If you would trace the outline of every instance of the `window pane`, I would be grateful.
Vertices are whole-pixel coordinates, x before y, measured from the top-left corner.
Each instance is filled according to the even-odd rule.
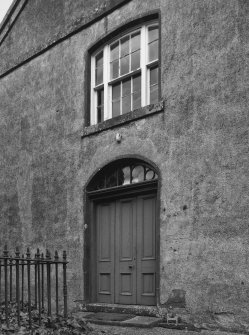
[[[112,102],[112,117],[115,117],[120,115],[120,100],[116,100]]]
[[[123,81],[122,86],[122,96],[130,95],[131,93],[131,79],[127,79],[129,80]]]
[[[102,107],[97,107],[97,123],[103,122],[104,120],[104,108]]]
[[[133,106],[132,110],[136,109],[141,107],[141,92],[139,91],[133,94]]]
[[[98,91],[97,92],[97,123],[104,121],[104,90],[100,90]]]
[[[95,78],[96,84],[94,85],[98,85],[102,83],[103,81],[103,67],[98,67],[99,68],[96,68]]]
[[[155,178],[155,172],[151,170],[147,170],[146,175],[146,180],[151,180]]]
[[[129,95],[127,96],[122,98],[122,114],[123,114],[127,113],[131,111],[131,96]]]
[[[134,76],[133,79],[133,92],[141,91],[141,75],[137,75],[139,76]]]
[[[139,75],[134,77],[133,78],[133,99],[132,108],[133,110],[141,107],[141,75]]]
[[[129,54],[129,41],[130,37],[128,36],[127,36],[122,39],[121,40],[121,56],[119,57],[123,57]]]
[[[126,168],[125,166],[122,170],[123,174],[123,185],[130,184],[130,167],[128,166]]]
[[[98,107],[104,105],[104,90],[99,90],[101,91],[97,91],[97,105]]]
[[[138,69],[140,66],[140,50],[137,51],[131,54],[131,71]]]
[[[118,181],[118,186],[123,185],[124,179],[124,174],[122,170],[123,169],[118,169],[117,173],[118,179],[117,177]]]
[[[158,27],[152,27],[150,28],[149,29],[149,43],[158,39]]]
[[[96,66],[96,68],[99,67],[103,66],[103,51],[101,52],[97,55],[96,56],[95,58],[96,62],[95,68]]]
[[[117,171],[115,170],[114,172],[107,176],[106,181],[106,188],[113,187],[117,186]]]
[[[129,56],[130,55],[126,56],[120,59],[120,67],[121,67],[120,71],[120,75],[121,75],[125,74],[129,72]]]
[[[155,86],[151,86],[150,89],[150,104],[157,103],[158,101],[158,85],[153,85]]]
[[[119,42],[117,42],[112,45],[111,46],[111,51],[110,58],[111,56],[111,61],[116,60],[119,58]]]
[[[103,51],[99,53],[95,58],[96,65],[95,66],[95,85],[98,85],[102,83],[103,81]]]
[[[99,179],[93,188],[93,190],[97,190],[105,188],[105,178],[101,178],[103,179]]]
[[[155,41],[150,44],[149,45],[149,61],[152,61],[158,59],[158,40]]]
[[[119,60],[117,60],[113,61],[110,65],[110,77],[113,79],[118,77],[119,75]]]
[[[132,171],[132,183],[136,183],[144,181],[144,167],[142,166],[136,166]]]
[[[157,68],[152,68],[150,71],[150,86],[151,86],[158,83],[158,68],[156,67]]]
[[[140,49],[140,32],[138,32],[134,34],[131,37],[131,52],[133,52],[139,49]]]
[[[117,84],[112,86],[112,100],[115,100],[120,99],[120,83]]]

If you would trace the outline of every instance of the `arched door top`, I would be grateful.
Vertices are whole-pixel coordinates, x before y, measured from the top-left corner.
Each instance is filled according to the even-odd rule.
[[[94,191],[106,189],[114,187],[119,187],[127,185],[142,183],[150,181],[157,180],[158,176],[154,168],[149,164],[139,159],[121,159],[107,165],[98,172],[92,179],[89,184],[87,188],[88,191]]]

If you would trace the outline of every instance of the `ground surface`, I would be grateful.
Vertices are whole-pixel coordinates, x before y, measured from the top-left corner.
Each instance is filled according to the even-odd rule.
[[[161,327],[150,328],[150,329],[146,328],[124,327],[123,327],[100,325],[91,324],[92,329],[97,332],[102,332],[103,334],[118,335],[173,335],[186,335],[184,334],[193,335],[199,335],[197,334],[206,335],[223,335],[227,334],[232,335],[239,335],[239,333],[235,333],[216,331],[212,331],[204,330],[200,332],[191,331],[179,330],[166,329]]]

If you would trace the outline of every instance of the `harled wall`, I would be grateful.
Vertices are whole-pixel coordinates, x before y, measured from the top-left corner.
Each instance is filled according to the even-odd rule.
[[[167,303],[174,290],[180,290],[185,298],[187,311],[193,315],[224,312],[239,318],[247,314],[249,303],[248,237],[249,199],[248,166],[248,77],[248,18],[249,4],[242,0],[166,0],[146,1],[132,0],[54,46],[0,79],[0,170],[0,193],[1,239],[15,245],[68,249],[70,262],[69,289],[71,300],[83,298],[83,267],[84,216],[83,189],[93,172],[106,163],[125,155],[139,155],[151,160],[159,167],[162,176],[160,210],[160,303]],[[86,61],[87,51],[94,42],[128,21],[147,14],[153,10],[159,10],[161,14],[161,87],[164,110],[149,117],[131,122],[82,139],[86,108]],[[118,145],[114,137],[117,132],[122,133],[123,141]],[[26,44],[29,35],[24,33],[22,44]],[[19,44],[13,52],[19,53]]]

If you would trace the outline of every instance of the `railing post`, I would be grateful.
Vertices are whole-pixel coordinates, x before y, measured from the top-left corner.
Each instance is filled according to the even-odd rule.
[[[30,256],[30,250],[31,249],[27,248],[26,258],[27,262],[27,273],[28,289],[28,305],[29,321],[29,325],[30,329],[32,327],[31,310],[31,293],[30,276],[30,261],[31,263]]]
[[[67,276],[66,272],[67,268],[67,258],[66,251],[63,251],[63,290],[64,306],[64,317],[66,320],[67,316]]]
[[[23,312],[24,304],[24,264],[25,266],[24,254],[22,254],[21,267],[21,274],[22,280],[21,284],[22,282],[21,287],[21,300],[22,302],[21,309]]]
[[[2,268],[2,261],[0,258],[0,306],[2,306],[1,302],[2,304],[2,270],[1,272]]]
[[[38,284],[38,309],[39,321],[39,325],[41,325],[41,295],[40,278],[40,252],[38,248],[37,251],[36,258],[37,264],[37,268]]]
[[[48,316],[51,316],[51,275],[50,271],[51,271],[50,263],[51,257],[50,258],[50,253],[47,249],[46,252],[46,257],[47,273],[47,302],[48,312]]]
[[[58,261],[59,259],[57,250],[56,249],[54,258],[55,262],[55,267],[56,283],[56,315],[58,318],[59,310],[58,305],[59,307],[58,300],[59,302],[58,295]]]
[[[36,263],[37,254],[35,254],[34,259],[35,259],[34,263],[35,275],[35,302],[34,300],[35,309],[37,309],[37,261]]]
[[[41,257],[41,295],[42,297],[41,296],[42,306],[42,310],[44,313],[44,255],[42,252]]]
[[[6,322],[8,329],[9,327],[9,321],[8,304],[8,252],[7,245],[5,245],[3,253],[4,260],[4,264],[5,282],[5,310]]]
[[[16,253],[15,251],[16,257],[16,276],[16,296],[17,312],[17,316],[18,326],[20,326],[20,291],[19,272],[19,264],[20,254],[19,249],[20,248],[16,247]]]
[[[12,272],[13,260],[11,255],[9,255],[9,294],[10,302],[12,302],[12,279],[13,281],[12,277],[13,279]]]

